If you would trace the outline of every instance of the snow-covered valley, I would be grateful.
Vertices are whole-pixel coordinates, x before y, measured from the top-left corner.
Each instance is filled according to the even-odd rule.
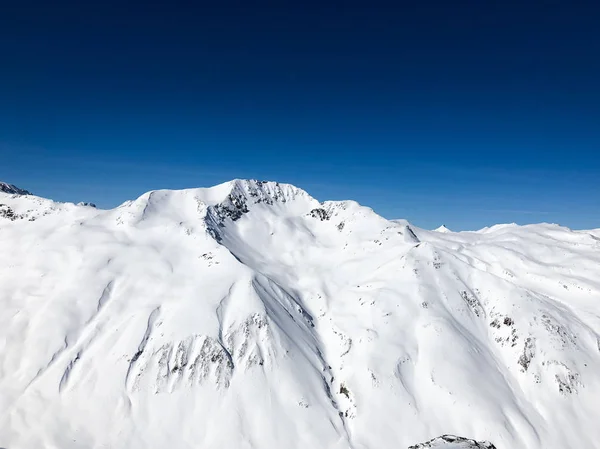
[[[600,230],[576,231],[555,225],[499,225],[473,232],[428,231],[401,220],[389,221],[353,201],[321,203],[295,186],[270,182],[236,180],[210,188],[149,192],[112,210],[101,210],[86,204],[56,203],[0,182],[0,447],[8,449],[159,448],[255,449],[304,448],[400,449],[409,447],[460,448],[490,447],[482,443],[436,438],[447,433],[493,444],[496,449],[600,448]]]

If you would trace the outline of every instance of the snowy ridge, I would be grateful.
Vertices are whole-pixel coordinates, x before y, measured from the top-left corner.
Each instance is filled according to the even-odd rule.
[[[0,182],[0,192],[7,193],[5,194],[22,195],[31,195],[31,193],[23,189],[21,189],[11,184],[6,183],[4,182]]]
[[[600,394],[600,235],[597,231],[575,231],[555,225],[499,225],[476,232],[427,231],[402,220],[387,221],[354,201],[321,203],[293,185],[238,179],[215,187],[174,191],[156,190],[109,210],[0,192],[0,383],[0,448],[86,448],[209,447],[389,449],[413,447],[561,449],[565,447],[598,447],[600,411],[595,400]]]

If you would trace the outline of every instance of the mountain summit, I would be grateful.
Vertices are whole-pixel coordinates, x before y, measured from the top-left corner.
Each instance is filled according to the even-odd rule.
[[[26,190],[22,189],[19,188],[11,184],[6,183],[0,181],[0,192],[7,193],[7,194],[26,195],[31,195],[31,193]]]
[[[32,448],[242,448],[393,449],[410,447],[481,447],[543,449],[597,446],[600,439],[598,398],[600,391],[600,232],[574,231],[554,225],[496,226],[477,232],[442,232],[420,229],[403,220],[389,221],[353,201],[319,202],[303,190],[287,184],[236,179],[211,188],[151,191],[110,211],[10,192],[0,192],[0,331],[0,448]]]

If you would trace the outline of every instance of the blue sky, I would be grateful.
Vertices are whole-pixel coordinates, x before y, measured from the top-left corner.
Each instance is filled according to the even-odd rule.
[[[93,201],[109,208],[151,189],[207,186],[235,178],[259,178],[295,183],[319,199],[355,199],[389,218],[406,218],[421,226],[473,229],[500,222],[555,222],[574,228],[600,228],[600,56],[599,6],[556,2],[551,5],[492,5],[487,2],[428,2],[383,4],[359,2],[305,2],[296,6],[227,1],[183,7],[172,3],[110,3],[85,7],[78,3],[16,2],[0,15],[0,179],[60,201]]]

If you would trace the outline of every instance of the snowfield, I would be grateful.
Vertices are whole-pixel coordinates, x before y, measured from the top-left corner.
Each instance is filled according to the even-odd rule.
[[[235,180],[212,188],[149,192],[110,211],[40,198],[5,183],[0,186],[0,447],[8,449],[163,449],[307,449],[401,449],[406,447],[528,449],[600,448],[600,230],[576,231],[555,225],[498,225],[475,232],[427,231],[402,220],[389,221],[353,201],[321,203],[294,186],[269,182]],[[446,434],[459,435],[476,441],[438,437]]]

